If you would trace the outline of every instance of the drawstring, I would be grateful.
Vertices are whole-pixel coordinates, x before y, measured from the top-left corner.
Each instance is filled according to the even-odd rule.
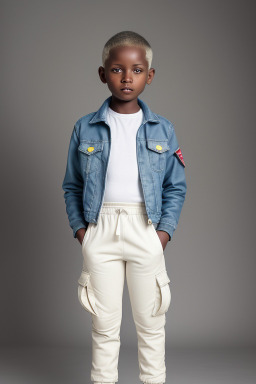
[[[127,214],[129,213],[123,208],[118,208],[115,210],[118,214],[118,217],[116,230],[116,234],[119,238],[120,241],[120,232],[121,234],[120,227],[121,227],[120,222],[120,216],[122,212],[125,212]]]

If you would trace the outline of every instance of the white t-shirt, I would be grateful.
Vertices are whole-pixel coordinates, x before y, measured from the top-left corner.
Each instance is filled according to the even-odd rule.
[[[130,114],[120,114],[108,107],[106,118],[111,130],[111,144],[109,161],[107,170],[105,191],[103,201],[108,202],[143,202],[144,200],[142,186],[139,178],[139,174],[136,153],[136,136],[138,129],[142,123],[143,119],[143,113],[141,107],[138,112]]]

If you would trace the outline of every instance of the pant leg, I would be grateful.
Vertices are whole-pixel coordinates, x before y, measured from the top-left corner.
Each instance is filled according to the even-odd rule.
[[[126,273],[127,282],[134,320],[137,332],[138,344],[138,355],[140,374],[139,378],[144,383],[164,383],[166,379],[165,352],[165,330],[166,316],[165,314],[169,307],[171,299],[171,294],[169,286],[169,278],[167,274],[164,255],[162,246],[154,227],[147,223],[147,217],[140,215],[128,216],[124,227],[125,249],[124,255],[127,260]]]
[[[114,240],[116,221],[115,216],[107,215],[99,215],[98,225],[90,223],[89,231],[83,243],[82,251],[83,255],[83,272],[87,275],[89,282],[87,285],[87,296],[83,302],[88,306],[84,309],[91,311],[92,321],[92,358],[91,379],[93,382],[106,383],[114,383],[118,381],[118,363],[120,347],[120,330],[122,315],[122,301],[125,273],[125,263],[122,258],[122,244]]]

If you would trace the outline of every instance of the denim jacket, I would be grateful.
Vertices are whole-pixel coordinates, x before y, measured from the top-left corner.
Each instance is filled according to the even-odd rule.
[[[173,125],[170,121],[160,115],[153,113],[144,101],[138,98],[138,102],[143,112],[143,121],[136,134],[136,152],[139,174],[143,192],[145,205],[148,218],[148,224],[153,224],[156,229],[166,231],[169,235],[169,242],[177,226],[182,207],[184,202],[187,188],[185,176],[185,164],[178,143]],[[75,124],[72,132],[69,146],[66,170],[62,186],[69,223],[73,231],[73,236],[76,237],[76,232],[81,228],[87,228],[89,222],[97,223],[104,196],[107,167],[111,148],[111,131],[106,119],[106,112],[111,100],[111,95],[103,103],[99,109],[80,118]]]

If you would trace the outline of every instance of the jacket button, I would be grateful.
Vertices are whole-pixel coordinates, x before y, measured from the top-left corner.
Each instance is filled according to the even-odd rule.
[[[150,219],[148,219],[148,224],[152,224],[152,220]]]

